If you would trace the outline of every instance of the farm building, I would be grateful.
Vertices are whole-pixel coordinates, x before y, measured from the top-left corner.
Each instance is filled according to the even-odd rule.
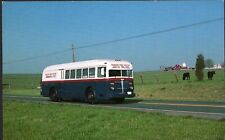
[[[188,70],[189,68],[184,61],[181,65],[179,64],[174,65],[176,66],[172,66],[166,67],[160,66],[160,69],[165,71],[174,70]]]

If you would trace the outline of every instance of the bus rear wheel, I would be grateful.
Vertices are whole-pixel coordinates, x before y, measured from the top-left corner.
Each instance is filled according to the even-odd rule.
[[[94,90],[90,88],[90,90],[89,88],[86,92],[86,101],[90,104],[95,104],[96,102],[95,94]]]
[[[59,101],[58,96],[58,94],[57,89],[53,88],[50,90],[50,100],[55,102]]]

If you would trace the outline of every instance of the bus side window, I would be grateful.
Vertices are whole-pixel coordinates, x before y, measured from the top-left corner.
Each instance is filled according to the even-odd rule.
[[[88,78],[88,68],[84,68],[86,69],[83,69],[83,74],[82,78]]]
[[[66,70],[65,79],[69,79],[70,74],[70,70]]]
[[[106,67],[98,67],[97,76],[100,77],[106,77]]]
[[[71,74],[70,77],[71,79],[75,79],[75,70],[71,70]]]
[[[95,68],[89,68],[89,78],[95,78]]]
[[[77,69],[76,78],[79,79],[81,78],[81,69]]]

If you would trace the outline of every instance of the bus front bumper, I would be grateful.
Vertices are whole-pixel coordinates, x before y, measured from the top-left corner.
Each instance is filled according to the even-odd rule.
[[[124,93],[113,93],[113,96],[111,97],[116,98],[127,98],[125,97],[130,98],[135,97],[135,93],[133,92],[126,92]]]

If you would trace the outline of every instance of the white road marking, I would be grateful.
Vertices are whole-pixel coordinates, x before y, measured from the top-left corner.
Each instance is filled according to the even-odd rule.
[[[142,108],[135,107],[114,107],[116,108],[132,109],[139,110],[153,111],[160,112],[172,112],[185,113],[198,114],[213,115],[221,115],[225,117],[225,113],[217,113],[205,112],[201,112],[189,111],[185,111],[171,110],[157,109]],[[115,106],[106,106],[109,107],[113,107]]]
[[[19,98],[25,98],[23,97],[28,98],[41,98],[39,99],[44,98],[46,97],[41,97],[27,96],[21,96],[7,95],[3,95],[6,97]]]
[[[186,106],[201,107],[212,107],[225,108],[225,105],[214,105],[200,104],[187,104],[173,103],[150,103],[144,102],[140,102],[139,103],[144,104],[148,104],[152,105],[150,104],[155,105],[163,105],[178,106]]]

